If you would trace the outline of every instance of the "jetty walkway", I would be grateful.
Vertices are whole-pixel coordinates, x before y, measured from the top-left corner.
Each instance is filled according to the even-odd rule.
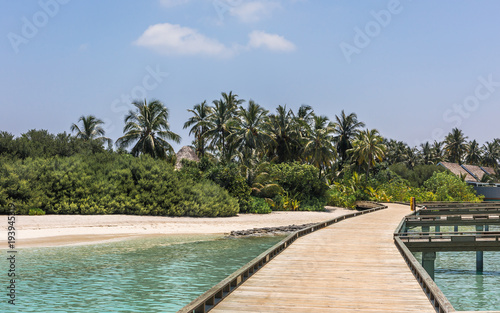
[[[406,215],[411,213],[408,206],[388,203],[388,208],[337,223],[300,238],[270,261],[267,265],[254,274],[210,311],[214,313],[241,312],[367,312],[405,312],[434,313],[435,310],[395,245],[393,235],[400,222]]]

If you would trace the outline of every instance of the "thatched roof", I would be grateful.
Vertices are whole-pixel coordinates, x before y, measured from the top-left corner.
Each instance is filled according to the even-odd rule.
[[[441,165],[457,176],[465,175],[465,181],[472,181],[474,182],[478,180],[470,174],[467,170],[463,168],[460,164],[447,162],[441,162],[437,165]]]
[[[194,149],[188,146],[184,146],[177,152],[176,157],[176,163],[175,167],[176,169],[180,169],[182,167],[181,160],[185,159],[198,162],[200,160],[199,159]]]
[[[468,170],[478,181],[480,181],[482,180],[484,175],[486,175],[486,172],[481,169],[481,167],[473,165],[471,165],[463,164],[462,166]]]
[[[488,174],[491,175],[495,175],[495,171],[494,168],[490,167],[483,166],[480,168]]]

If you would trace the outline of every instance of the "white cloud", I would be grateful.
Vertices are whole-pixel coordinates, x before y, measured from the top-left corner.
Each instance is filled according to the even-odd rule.
[[[229,57],[237,54],[243,51],[248,51],[254,49],[266,49],[275,52],[289,52],[296,49],[295,45],[282,36],[275,34],[270,34],[263,31],[254,31],[249,34],[249,40],[246,46],[236,43],[229,47],[221,43],[217,40],[206,36],[191,28],[169,23],[151,25],[133,44],[151,49],[162,54],[171,55],[202,55],[222,57]]]
[[[295,50],[296,48],[294,44],[286,39],[282,36],[275,34],[271,34],[261,31],[254,31],[249,34],[249,40],[248,47],[253,48],[259,48],[263,47],[268,49],[272,51],[285,52],[289,52]]]
[[[227,57],[234,53],[233,49],[229,49],[225,45],[214,39],[209,38],[199,33],[197,30],[173,24],[164,23],[150,26],[134,43],[134,44],[152,49],[163,54],[194,55],[206,55]]]
[[[231,15],[237,17],[241,21],[246,23],[250,23],[259,21],[263,17],[269,17],[274,9],[281,7],[278,2],[270,1],[249,1],[241,4],[237,6],[232,7],[229,11]]]
[[[191,0],[160,0],[160,4],[165,7],[168,8],[169,8],[185,4],[189,2]]]

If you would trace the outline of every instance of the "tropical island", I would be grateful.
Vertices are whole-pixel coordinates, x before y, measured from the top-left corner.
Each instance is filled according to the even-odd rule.
[[[418,147],[410,147],[406,143],[382,137],[376,129],[368,129],[355,113],[341,112],[333,117],[316,115],[312,106],[303,105],[295,112],[284,105],[269,111],[252,100],[245,101],[232,92],[224,93],[210,105],[205,100],[188,110],[192,115],[184,125],[194,137],[191,148],[199,161],[183,159],[176,170],[176,155],[171,143],[180,141],[180,137],[169,126],[169,110],[158,100],[135,100],[134,107],[124,118],[123,136],[116,141],[114,150],[111,140],[105,136],[102,120],[94,116],[83,116],[70,127],[71,133],[50,134],[47,130],[30,130],[17,138],[4,130],[0,134],[0,206],[6,215],[8,203],[14,203],[18,214],[40,215],[47,214],[117,214],[174,216],[217,217],[233,216],[239,213],[269,213],[273,211],[324,211],[325,205],[352,209],[359,200],[386,201],[409,201],[410,197],[416,197],[417,201],[482,201],[466,182],[437,165],[441,161],[482,165],[494,168],[496,175],[485,175],[484,181],[496,182],[499,177],[500,139],[493,139],[481,147],[476,140],[469,141],[460,129],[454,128],[442,142],[425,143]]]

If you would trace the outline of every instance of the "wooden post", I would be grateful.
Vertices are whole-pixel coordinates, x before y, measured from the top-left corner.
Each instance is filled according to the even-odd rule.
[[[483,268],[484,270],[483,263],[483,251],[477,251],[476,254],[476,273],[481,274],[483,273]]]
[[[483,259],[483,251],[476,251],[476,273],[483,273],[484,266],[482,265],[484,264]],[[481,225],[477,225],[476,227],[476,231],[481,232],[479,231],[483,231],[483,226]]]
[[[411,211],[415,211],[416,207],[415,197],[411,197],[410,199],[410,203]]]
[[[436,256],[436,252],[422,252],[422,265],[432,279],[433,281],[434,279],[435,262]]]

